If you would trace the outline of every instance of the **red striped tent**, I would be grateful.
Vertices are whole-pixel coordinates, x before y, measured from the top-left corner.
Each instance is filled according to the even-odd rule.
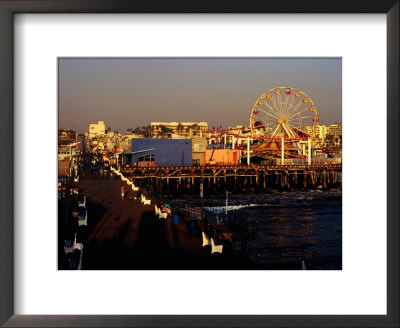
[[[270,139],[272,140],[267,140],[260,144],[255,145],[250,149],[254,152],[272,152],[281,151],[282,146],[281,145],[281,139]],[[293,145],[291,141],[288,141],[284,142],[284,151],[296,151],[299,149],[294,145]]]

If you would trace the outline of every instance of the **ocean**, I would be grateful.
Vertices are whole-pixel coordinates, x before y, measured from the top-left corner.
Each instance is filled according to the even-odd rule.
[[[247,246],[249,250],[249,257],[258,255],[259,259],[264,258],[261,254],[266,254],[271,250],[280,250],[282,257],[282,250],[294,249],[302,252],[306,250],[309,259],[314,256],[327,261],[329,268],[340,269],[342,261],[342,189],[332,189],[328,190],[319,190],[279,192],[238,195],[228,194],[228,207],[226,207],[226,199],[219,197],[205,199],[205,210],[223,216],[228,209],[228,215],[233,215],[258,220],[258,237],[247,242]],[[265,258],[270,258],[267,254]]]

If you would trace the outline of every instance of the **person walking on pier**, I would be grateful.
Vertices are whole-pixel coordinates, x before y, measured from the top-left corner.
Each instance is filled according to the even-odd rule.
[[[125,188],[123,185],[121,188],[121,199],[124,200],[125,194]]]
[[[166,211],[163,201],[159,201],[158,206],[160,210],[162,213],[166,212]]]

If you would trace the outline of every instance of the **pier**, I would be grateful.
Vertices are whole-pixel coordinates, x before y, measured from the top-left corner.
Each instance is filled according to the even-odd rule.
[[[200,190],[200,185],[203,184],[204,192],[211,194],[227,191],[232,192],[241,192],[245,191],[260,192],[264,192],[272,190],[286,190],[324,188],[331,188],[340,187],[342,180],[342,164],[330,164],[328,165],[220,165],[196,166],[178,166],[158,167],[154,166],[144,167],[130,167],[122,168],[121,171],[135,182],[141,185],[146,185],[157,194],[199,194]]]
[[[86,197],[86,205],[88,212],[88,226],[79,227],[78,234],[78,241],[84,244],[83,261],[83,269],[88,270],[105,270],[109,269],[140,270],[175,270],[179,269],[190,270],[212,269],[216,270],[235,269],[256,269],[256,264],[243,256],[238,252],[227,245],[222,254],[211,254],[209,246],[202,247],[201,228],[193,230],[191,226],[193,222],[190,217],[186,218],[182,216],[178,224],[173,223],[170,216],[165,220],[157,217],[154,212],[154,200],[150,205],[143,205],[139,200],[135,199],[136,193],[131,190],[126,183],[118,179],[105,178],[86,170],[84,175],[76,186]],[[121,199],[120,190],[123,183],[129,192],[125,200]],[[68,211],[66,204],[67,198],[60,201],[59,210],[63,212]],[[65,217],[64,213],[59,213],[59,228],[62,228]],[[60,246],[59,256],[63,257],[63,238],[60,238]],[[61,260],[59,268],[63,269],[63,265]]]

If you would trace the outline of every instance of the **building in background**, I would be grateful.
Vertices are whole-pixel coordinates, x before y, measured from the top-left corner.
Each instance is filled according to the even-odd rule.
[[[299,128],[311,136],[315,137],[317,140],[316,146],[333,147],[340,147],[342,142],[342,123],[336,123],[328,126],[322,125],[310,125],[302,126]]]
[[[95,137],[97,135],[104,135],[105,133],[105,125],[104,121],[98,121],[98,123],[94,123],[89,125],[89,138],[91,139]]]
[[[326,139],[326,142],[327,146],[340,147],[341,147],[342,143],[342,124],[340,123],[336,123],[328,126],[328,131]]]
[[[328,126],[328,134],[333,135],[334,138],[341,138],[342,132],[342,124],[340,123],[336,123]]]
[[[192,141],[192,154],[193,164],[197,166],[202,165],[204,165],[205,159],[205,153],[207,145],[207,141],[205,137],[200,137],[198,138],[193,138]]]
[[[150,124],[152,132],[153,138],[161,137],[165,137],[165,135],[172,134],[180,135],[189,138],[197,137],[202,136],[203,132],[208,130],[208,122],[151,122]]]
[[[127,158],[127,163],[133,166],[192,166],[192,140],[188,139],[162,139],[145,138],[141,139],[132,139],[132,152],[126,152],[125,155]]]
[[[310,135],[315,137],[322,141],[325,139],[326,135],[328,132],[328,128],[324,125],[309,125],[305,126],[302,126],[301,129],[303,131]]]
[[[211,164],[220,165],[237,165],[239,162],[239,150],[226,148],[227,149],[206,149],[205,154],[204,163],[207,165]]]
[[[328,128],[324,125],[307,125],[305,126],[301,126],[300,129],[305,132],[311,136],[318,139],[317,140],[318,145],[323,145],[325,142],[326,135],[328,134]]]

